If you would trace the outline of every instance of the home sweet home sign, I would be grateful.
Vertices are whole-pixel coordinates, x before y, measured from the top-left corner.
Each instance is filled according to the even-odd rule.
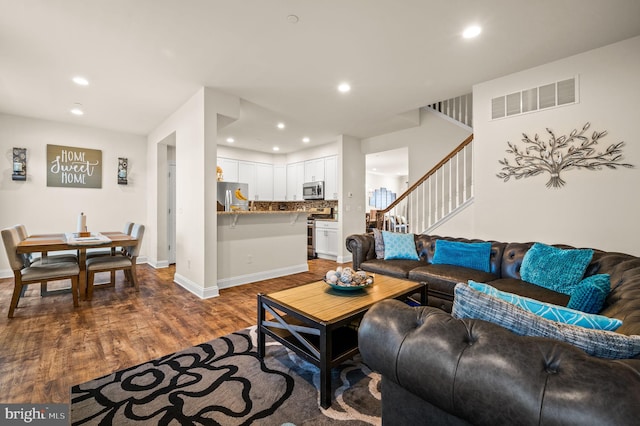
[[[100,150],[54,145],[47,145],[47,187],[101,188],[102,184],[102,151]]]

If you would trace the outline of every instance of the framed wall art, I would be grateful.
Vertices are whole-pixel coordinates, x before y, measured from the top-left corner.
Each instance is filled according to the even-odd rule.
[[[102,188],[102,150],[97,150],[84,148],[53,145],[47,145],[47,187],[54,187],[97,188]]]

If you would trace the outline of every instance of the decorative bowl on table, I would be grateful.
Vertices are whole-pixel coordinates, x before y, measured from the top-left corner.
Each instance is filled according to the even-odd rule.
[[[335,270],[331,270],[327,272],[324,278],[324,282],[333,288],[339,290],[357,290],[365,288],[373,284],[374,279],[373,276],[368,275],[363,271],[354,271],[348,267],[343,268],[339,267]]]

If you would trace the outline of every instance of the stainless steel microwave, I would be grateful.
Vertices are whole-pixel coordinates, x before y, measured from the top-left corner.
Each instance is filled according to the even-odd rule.
[[[324,181],[318,181],[314,182],[308,182],[303,184],[303,191],[302,195],[304,200],[324,200]]]

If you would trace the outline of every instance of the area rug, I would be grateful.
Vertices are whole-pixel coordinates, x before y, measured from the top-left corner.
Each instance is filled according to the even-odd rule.
[[[362,363],[358,356],[332,370],[332,406],[326,410],[319,407],[319,369],[268,337],[265,359],[258,358],[256,327],[251,327],[173,354],[169,355],[72,387],[71,392],[71,422],[75,425],[124,425],[128,424],[151,425],[287,425],[381,425],[380,376]]]

